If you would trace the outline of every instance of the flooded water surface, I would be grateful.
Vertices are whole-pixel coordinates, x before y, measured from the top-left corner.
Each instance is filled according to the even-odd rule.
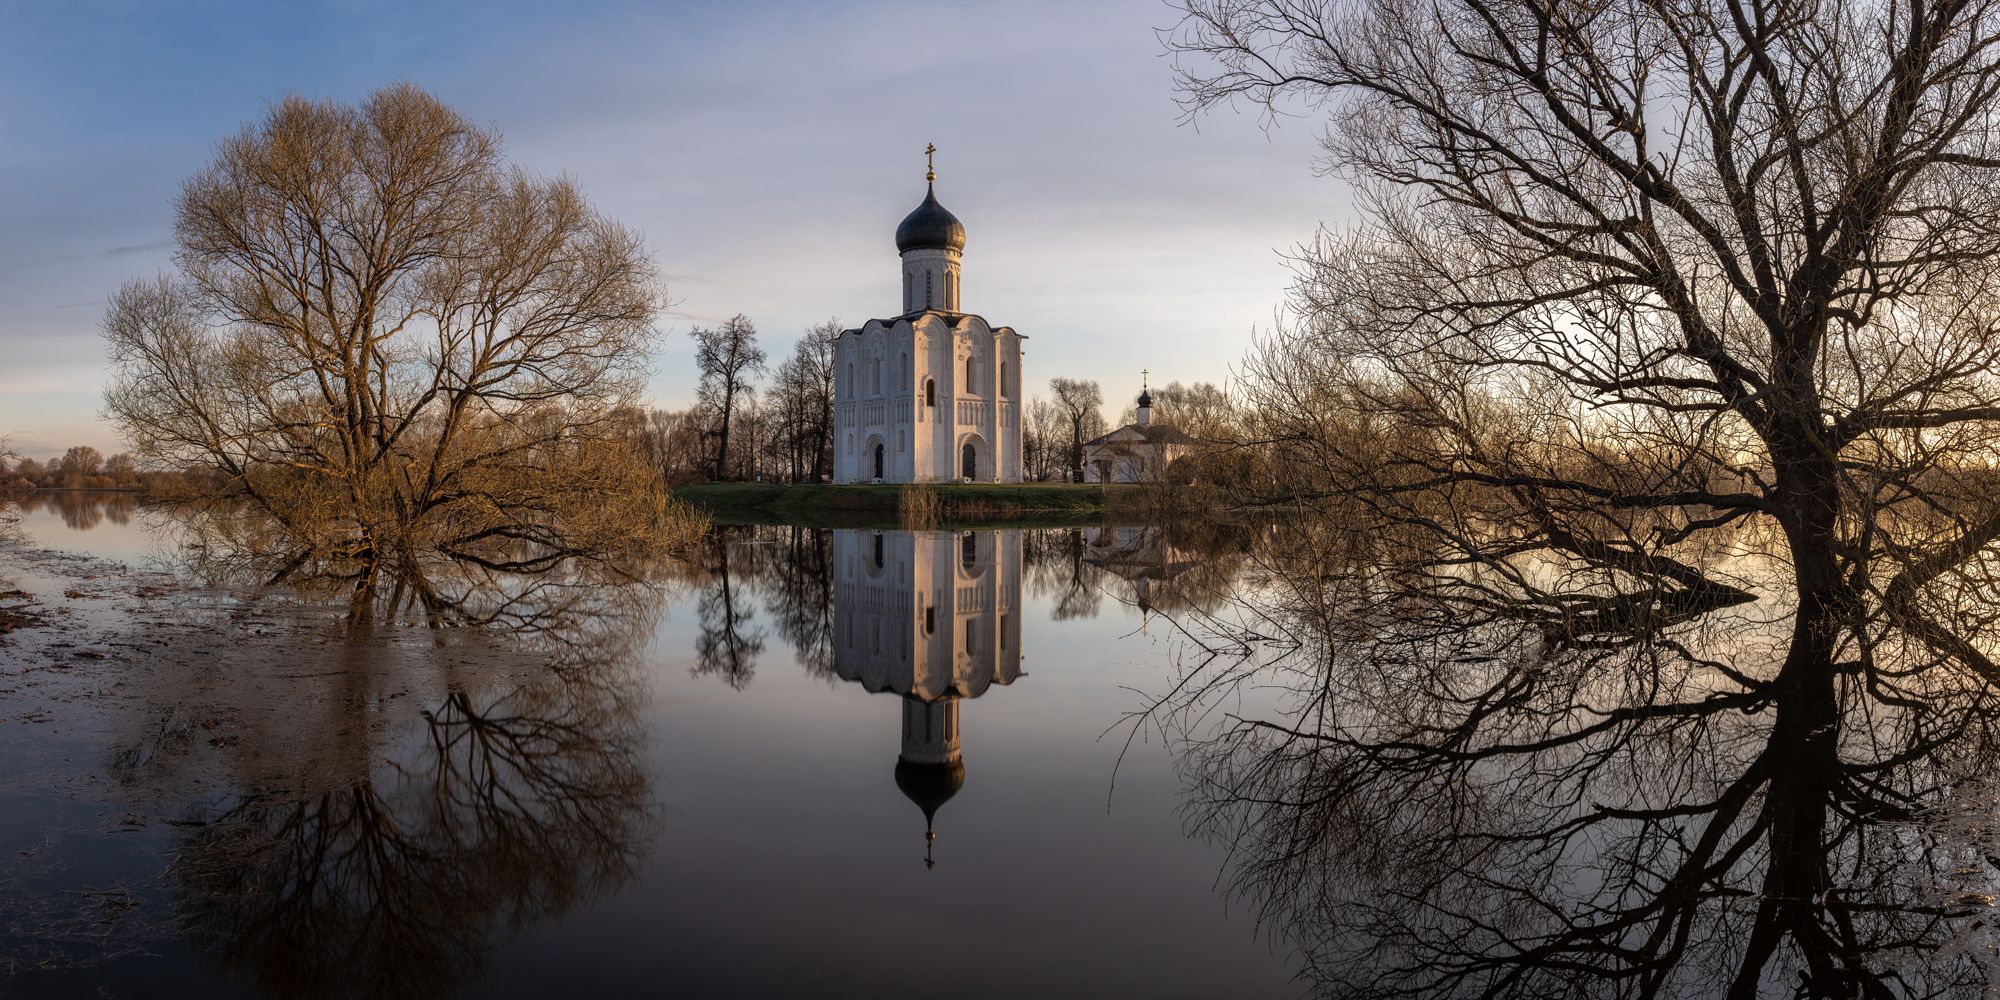
[[[29,507],[12,583],[42,600],[40,621],[0,640],[0,745],[10,776],[0,779],[0,993],[28,996],[1023,996],[1296,996],[1295,962],[1226,891],[1224,851],[1185,832],[1183,782],[1156,734],[1127,720],[1174,678],[1174,610],[1218,598],[1232,579],[1230,546],[1187,547],[1151,529],[1075,528],[963,532],[737,527],[638,594],[577,588],[483,593],[474,602],[502,629],[348,628],[323,601],[230,589],[148,561],[173,529],[124,503],[68,498]]]

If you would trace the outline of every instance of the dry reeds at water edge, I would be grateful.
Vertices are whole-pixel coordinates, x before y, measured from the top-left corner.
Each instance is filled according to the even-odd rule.
[[[926,484],[911,484],[901,491],[898,503],[899,527],[911,530],[930,530],[936,528],[942,517],[944,505],[942,497],[934,487]]]

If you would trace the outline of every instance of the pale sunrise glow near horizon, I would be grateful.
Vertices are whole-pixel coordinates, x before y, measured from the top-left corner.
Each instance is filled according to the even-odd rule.
[[[1043,394],[1051,376],[1098,380],[1108,417],[1129,405],[1144,367],[1154,383],[1226,380],[1258,331],[1268,329],[1290,279],[1282,254],[1346,217],[1345,185],[1314,173],[1318,123],[1290,120],[1266,135],[1252,110],[1182,125],[1169,61],[1152,29],[1173,23],[1175,12],[1151,0],[1100,3],[434,4],[7,4],[0,8],[0,433],[23,456],[44,459],[81,443],[112,453],[125,447],[99,415],[107,368],[100,326],[107,299],[125,282],[171,269],[172,201],[182,182],[210,161],[215,146],[289,93],[354,103],[382,85],[409,80],[504,136],[508,160],[538,174],[571,176],[601,212],[643,233],[668,287],[649,391],[652,405],[680,409],[694,400],[691,328],[749,315],[775,363],[804,328],[833,316],[850,326],[900,312],[895,225],[923,199],[924,146],[937,144],[938,197],[965,223],[964,307],[1026,334],[1025,394]]]

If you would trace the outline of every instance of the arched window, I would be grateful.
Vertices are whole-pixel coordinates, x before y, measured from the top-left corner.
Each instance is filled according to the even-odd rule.
[[[931,379],[927,379],[924,386],[924,391],[925,405],[931,407],[935,407],[935,382]]]
[[[851,361],[846,365],[845,380],[845,390],[848,395],[852,396],[855,390],[854,371],[854,366]]]
[[[976,533],[968,532],[963,535],[961,545],[961,560],[963,567],[969,570],[974,566],[977,556],[977,542]]]
[[[872,393],[879,395],[881,392],[881,383],[880,360],[875,358],[871,363]]]
[[[1000,363],[998,370],[999,373],[998,384],[996,391],[996,395],[1003,395],[1007,394],[1008,388],[1008,366],[1004,361]]]
[[[930,309],[933,299],[932,287],[933,281],[933,273],[926,270],[925,279],[925,307]]]
[[[924,631],[926,635],[934,634],[935,628],[935,607],[925,607]]]
[[[908,353],[903,353],[900,359],[901,385],[907,387],[911,379],[911,374],[910,359]]]
[[[965,371],[965,387],[968,392],[976,392],[975,373],[976,358],[968,357],[966,362]]]

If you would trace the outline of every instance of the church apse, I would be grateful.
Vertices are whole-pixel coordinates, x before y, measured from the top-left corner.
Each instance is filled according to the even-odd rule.
[[[926,865],[930,865],[937,811],[963,787],[966,772],[960,746],[960,705],[1020,678],[1020,576],[1022,553],[1021,532],[875,531],[842,529],[834,531],[834,665],[837,675],[872,692],[900,698],[900,747],[894,770],[895,784],[925,814]]]

